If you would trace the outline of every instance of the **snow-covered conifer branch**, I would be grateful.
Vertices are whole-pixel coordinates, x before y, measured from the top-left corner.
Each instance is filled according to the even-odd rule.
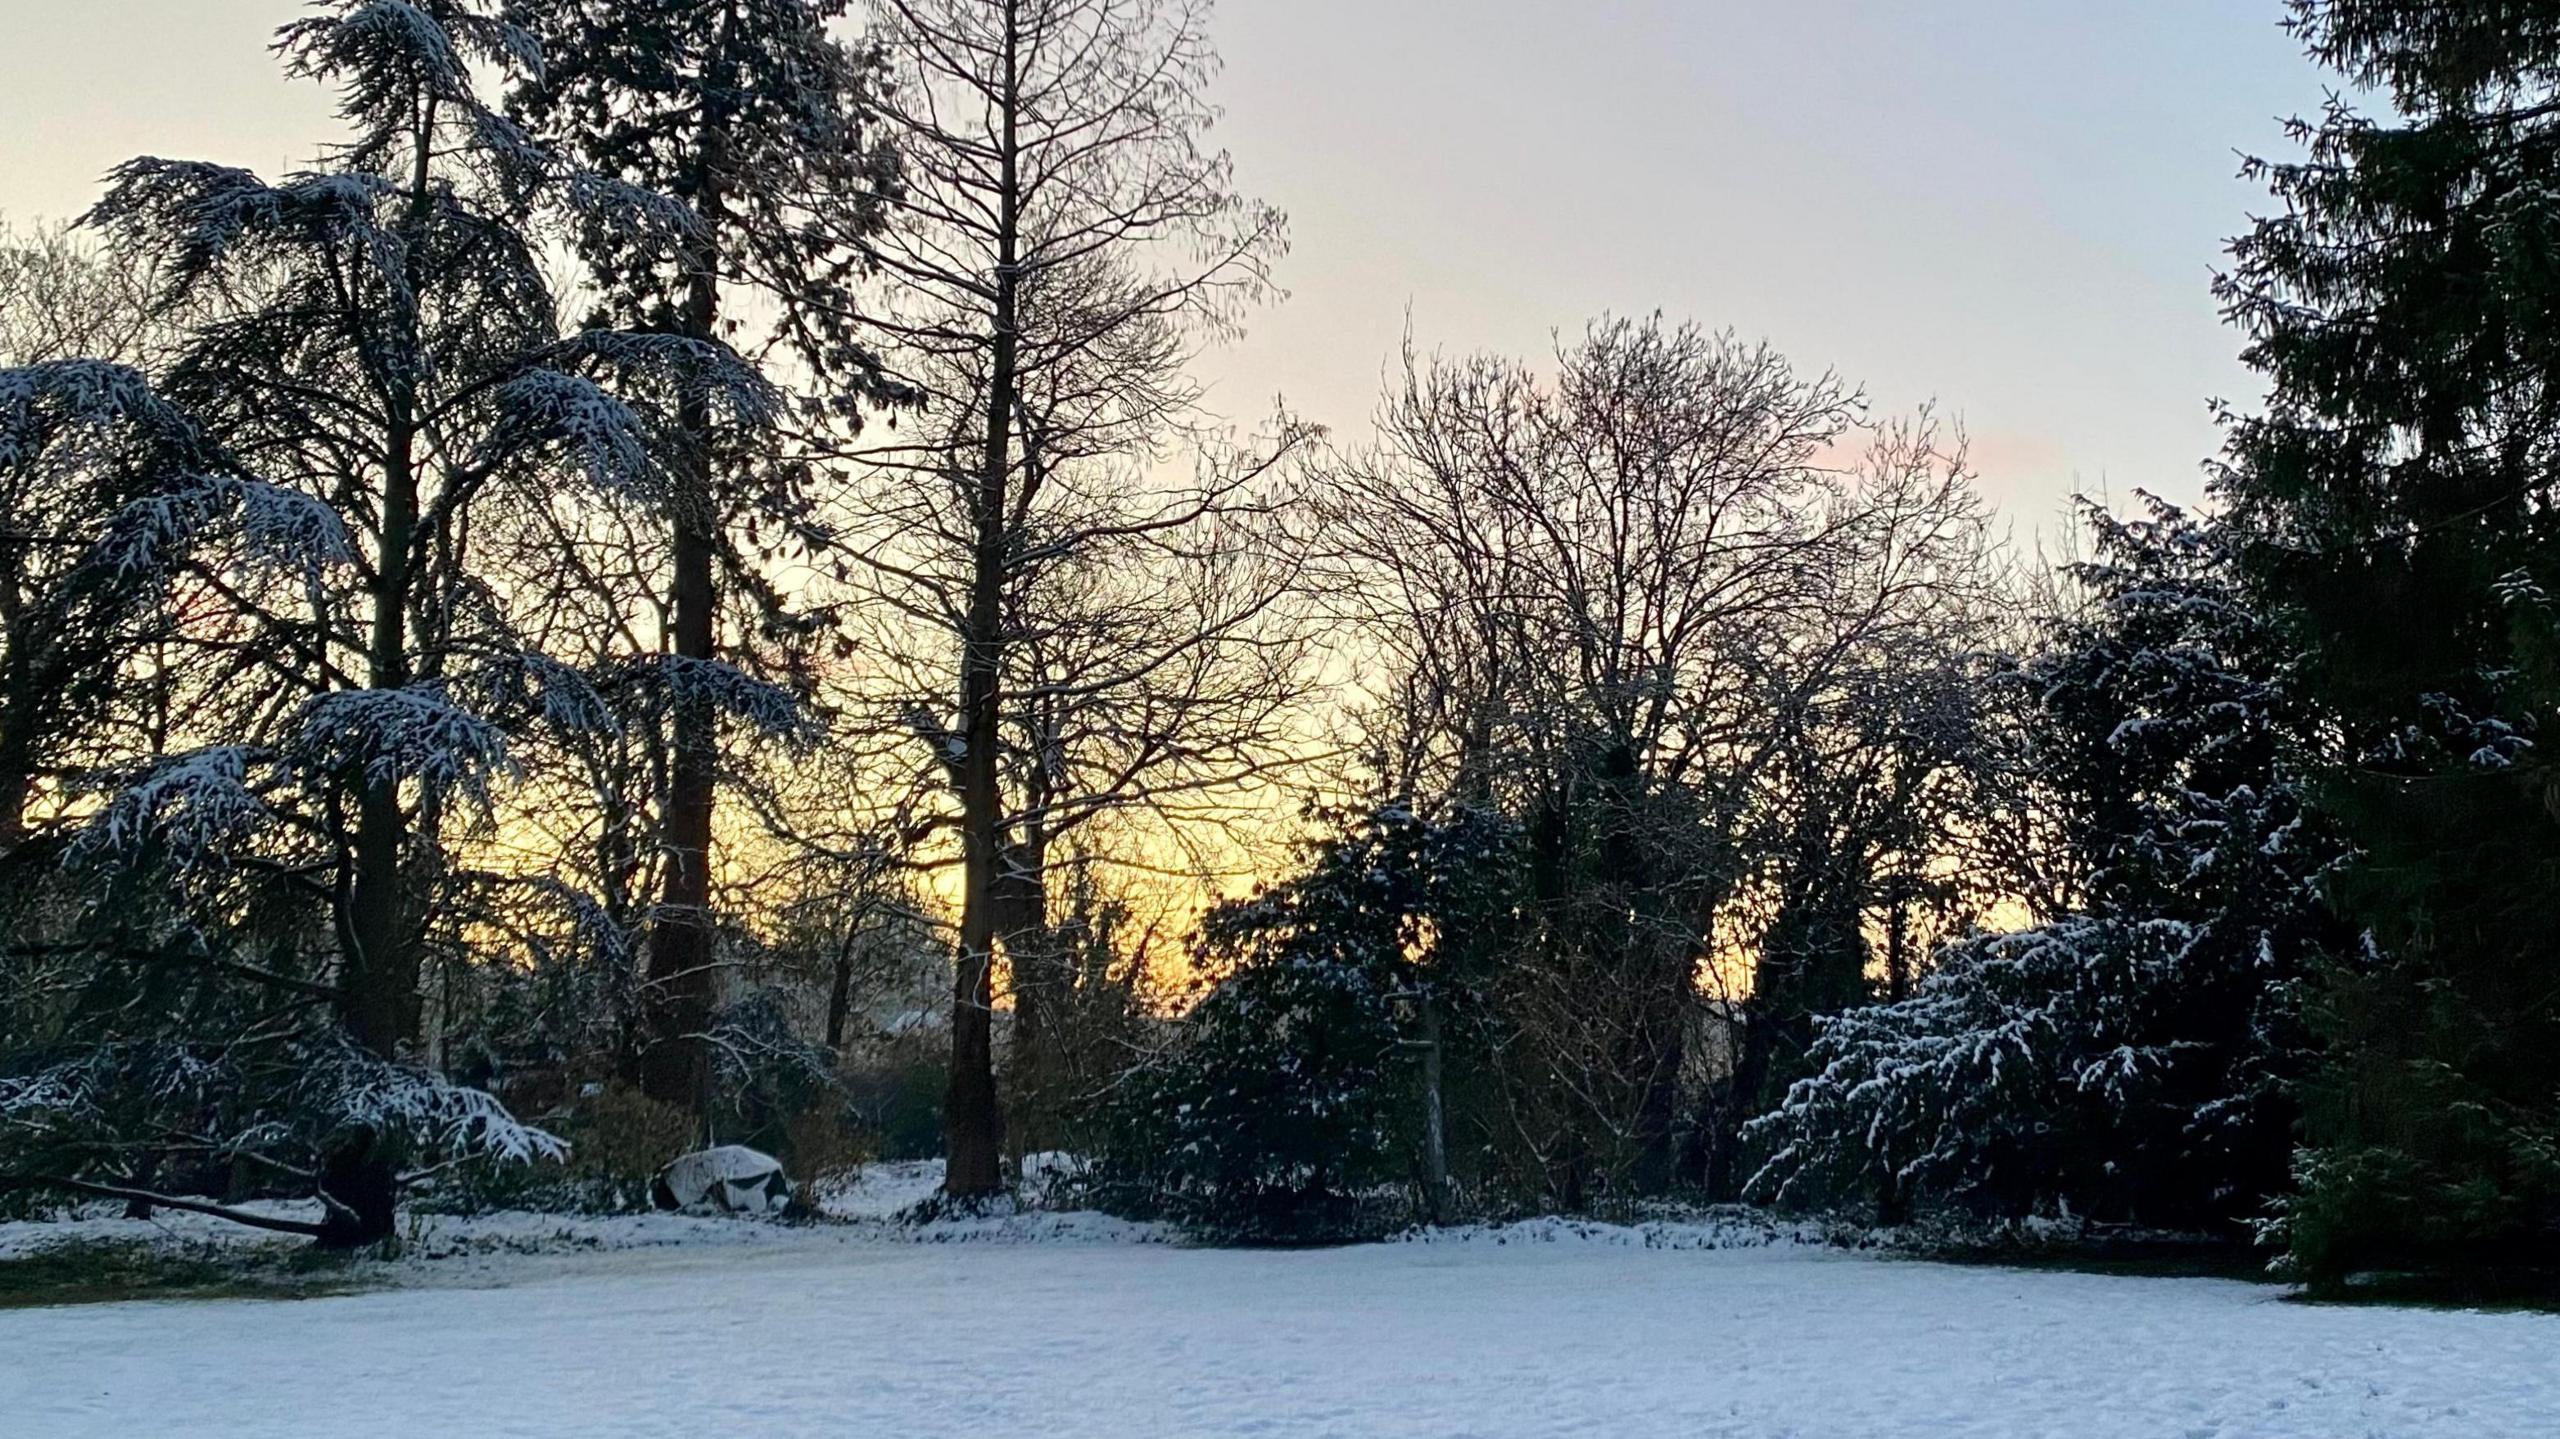
[[[695,395],[736,425],[759,429],[779,422],[786,409],[781,392],[768,377],[725,345],[676,335],[627,331],[588,330],[561,343],[544,356],[545,362],[562,367],[591,363],[630,383],[645,384],[670,395]]]
[[[353,771],[372,783],[415,781],[438,793],[460,793],[486,804],[491,779],[508,766],[506,736],[495,724],[453,702],[442,683],[428,681],[395,690],[349,690],[322,695],[307,703],[300,712],[290,761],[299,772],[315,776],[337,776]]]
[[[574,666],[531,650],[516,650],[492,657],[472,667],[461,684],[482,716],[512,729],[522,722],[535,719],[563,733],[618,733],[622,723],[594,681]]]
[[[406,295],[399,239],[381,225],[377,207],[394,189],[380,176],[349,172],[298,176],[272,186],[247,169],[204,162],[141,157],[115,168],[109,190],[84,221],[111,234],[123,248],[166,252],[165,299],[181,299],[234,258],[256,258],[284,245],[351,245],[365,257],[374,277],[395,299]]]
[[[565,1158],[569,1147],[554,1135],[518,1121],[497,1099],[480,1090],[452,1083],[437,1074],[377,1059],[333,1034],[310,1042],[304,1049],[293,1108],[328,1129],[402,1136],[422,1148],[457,1158],[486,1158],[508,1163],[528,1163]]]
[[[130,366],[91,359],[66,359],[0,370],[0,470],[32,462],[66,429],[130,424],[151,435],[174,436],[188,433],[183,420],[157,394],[142,373]]]
[[[491,459],[556,444],[599,491],[651,497],[663,491],[651,427],[639,413],[589,378],[557,369],[535,368],[504,382],[496,392],[499,420],[487,447]]]
[[[129,861],[149,851],[164,854],[183,869],[218,863],[230,845],[272,817],[270,807],[250,783],[251,770],[261,759],[257,752],[241,745],[208,748],[159,762],[114,795],[74,842],[72,853],[78,857],[102,856]]]
[[[763,738],[798,747],[815,744],[824,732],[818,717],[802,699],[784,687],[756,677],[725,662],[662,654],[636,662],[626,671],[641,690],[671,706],[697,700],[744,724]]]
[[[312,578],[323,570],[350,562],[354,550],[340,515],[324,502],[296,491],[230,475],[204,474],[185,477],[159,492],[131,502],[111,520],[91,552],[90,561],[119,576],[160,574],[225,520],[233,522],[251,558]]]

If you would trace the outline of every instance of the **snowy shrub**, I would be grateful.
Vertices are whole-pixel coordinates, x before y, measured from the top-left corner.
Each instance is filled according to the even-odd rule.
[[[350,1133],[396,1136],[410,1149],[454,1160],[487,1160],[507,1164],[529,1164],[564,1159],[569,1149],[557,1136],[518,1121],[495,1098],[480,1090],[453,1083],[437,1073],[379,1060],[332,1032],[303,1046],[295,1084],[287,1097],[297,1124],[318,1129],[323,1147]]]
[[[444,1174],[424,1202],[443,1210],[466,1213],[508,1209],[561,1213],[637,1213],[652,1208],[651,1181],[670,1159],[693,1148],[700,1140],[699,1120],[682,1108],[652,1100],[635,1088],[612,1082],[589,1083],[554,1114],[544,1115],[543,1124],[567,1149],[559,1162],[524,1165],[471,1165]]]
[[[67,1057],[0,1075],[0,1174],[70,1193],[100,1177],[148,1191],[162,1159],[215,1160],[254,1180],[254,1193],[320,1198],[333,1209],[363,1201],[345,1187],[345,1155],[360,1153],[422,1171],[469,1165],[523,1166],[558,1162],[570,1152],[557,1136],[519,1121],[491,1096],[430,1072],[373,1058],[331,1025],[209,1043],[143,1038],[90,1045]]]
[[[1303,875],[1213,911],[1203,922],[1195,964],[1208,979],[1170,1046],[1118,1078],[1103,1130],[1110,1136],[1095,1182],[1108,1201],[1131,1210],[1163,1213],[1207,1234],[1254,1241],[1337,1239],[1386,1228],[1411,1218],[1423,1111],[1413,1040],[1415,1002],[1435,983],[1428,940],[1443,909],[1509,841],[1501,823],[1471,811],[1437,822],[1388,807],[1320,846]]]
[[[1812,1053],[1818,1072],[1794,1085],[1779,1110],[1753,1125],[1754,1136],[1776,1147],[1753,1184],[1754,1197],[1783,1205],[1828,1204],[1847,1199],[1894,1199],[1923,1208],[1956,1207],[1992,1215],[2064,1214],[2183,1223],[2259,1197],[2265,1177],[2244,1172],[2276,1136],[2262,1133],[2236,1153],[2219,1143],[2250,1085],[2233,1068],[2246,1063],[2249,1011],[2259,978],[2218,973],[2220,960],[2183,921],[2075,918],[2019,933],[1978,937],[1952,947],[1906,1002],[1843,1012],[1824,1020]]]
[[[2061,847],[2074,910],[2021,933],[1977,936],[1950,947],[1907,1001],[1829,1016],[1810,1052],[1815,1071],[1749,1129],[1765,1159],[1750,1187],[1756,1197],[1794,1205],[1958,1210],[2000,1216],[2066,1212],[2100,1219],[2236,1229],[2286,1189],[2295,1085],[2309,1064],[2300,986],[2318,959],[2347,941],[2321,890],[2343,850],[2306,801],[2291,766],[2318,728],[2289,692],[2283,647],[2242,601],[2226,534],[2154,500],[2148,520],[2120,521],[2091,510],[2096,554],[2073,572],[2090,596],[2086,610],[2052,620],[2044,646],[2016,667],[2029,704],[2022,764],[2063,816]]]
[[[1405,1110],[1392,1001],[1378,977],[1319,960],[1296,958],[1248,966],[1207,994],[1183,1026],[1176,1048],[1125,1077],[1115,1098],[1116,1125],[1101,1181],[1125,1208],[1154,1209],[1211,1234],[1255,1240],[1330,1238],[1393,1222],[1395,1215],[1363,1217],[1363,1207],[1378,1190],[1406,1178],[1395,1148],[1398,1113]]]

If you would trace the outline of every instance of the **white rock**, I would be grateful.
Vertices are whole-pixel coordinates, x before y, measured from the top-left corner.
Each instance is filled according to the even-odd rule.
[[[708,1209],[725,1213],[775,1213],[789,1205],[790,1189],[780,1160],[752,1149],[731,1144],[681,1156],[660,1171],[652,1187],[652,1197],[661,1209],[692,1210]]]

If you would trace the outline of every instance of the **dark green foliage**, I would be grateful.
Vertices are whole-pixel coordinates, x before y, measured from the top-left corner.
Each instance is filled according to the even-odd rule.
[[[2307,153],[2295,162],[2252,166],[2283,205],[2238,242],[2221,292],[2271,390],[2265,414],[2233,422],[2230,467],[2218,478],[2263,602],[2303,652],[2302,690],[2334,719],[2342,759],[2321,771],[2320,800],[2363,854],[2335,894],[2373,941],[2366,955],[2327,970],[2314,1010],[2333,1057],[2307,1096],[2307,1153],[2289,1231],[2295,1260],[2315,1278],[2381,1264],[2560,1261],[2560,914],[2550,901],[2560,874],[2560,775],[2540,745],[2560,692],[2551,593],[2560,583],[2560,244],[2560,10],[2512,0],[2295,0],[2292,24],[2314,55],[2390,101],[2378,116],[2340,102],[2294,131]]]
[[[718,315],[688,313],[693,285],[761,293],[773,303],[772,338],[804,364],[823,391],[817,406],[836,421],[859,426],[866,404],[898,395],[858,335],[865,322],[858,295],[870,264],[867,241],[881,226],[897,190],[897,157],[871,126],[877,57],[830,34],[846,0],[507,0],[507,10],[542,47],[545,64],[515,88],[510,104],[529,129],[599,176],[677,201],[691,213],[688,228],[662,231],[590,222],[579,225],[574,242],[615,318],[640,327],[686,334]],[[792,467],[757,464],[751,445],[719,458],[724,501],[752,500],[755,512],[785,532],[815,524]]]
[[[712,1052],[710,1110],[713,1132],[722,1143],[742,1143],[789,1160],[793,1122],[811,1114],[841,1112],[846,1097],[836,1072],[836,1054],[799,1033],[784,994],[768,989],[747,994],[718,1012],[709,1038]]]
[[[948,1082],[948,1058],[939,1046],[913,1042],[882,1059],[854,1070],[847,1076],[848,1108],[871,1144],[873,1156],[882,1160],[907,1161],[941,1157],[945,1146],[939,1106]]]
[[[1123,1076],[1109,1108],[1112,1139],[1099,1179],[1106,1196],[1126,1207],[1162,1213],[1222,1237],[1271,1242],[1349,1238],[1410,1216],[1423,1118],[1415,1011],[1427,999],[1449,1003],[1440,959],[1445,937],[1486,912],[1513,854],[1510,832],[1500,821],[1470,810],[1434,820],[1388,806],[1319,844],[1300,876],[1215,910],[1204,922],[1197,950],[1203,989],[1171,1048]]]

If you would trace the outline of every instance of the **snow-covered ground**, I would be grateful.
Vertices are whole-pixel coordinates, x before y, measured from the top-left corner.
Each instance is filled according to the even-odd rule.
[[[1718,1248],[1737,1236],[1670,1225],[1634,1230],[1552,1222],[1403,1243],[1309,1252],[1223,1251],[1134,1242],[1162,1235],[1087,1217],[1050,1215],[915,1230],[869,1222],[801,1230],[714,1220],[601,1221],[565,1255],[531,1219],[446,1228],[456,1260],[411,1260],[376,1291],[290,1302],[228,1299],[0,1310],[0,1412],[11,1435],[317,1436],[338,1434],[896,1436],[1507,1436],[1600,1434],[1880,1439],[1902,1436],[2487,1439],[2560,1433],[2560,1317],[2290,1305],[2264,1285],[1940,1266],[1789,1244]],[[842,1205],[889,1209],[923,1178],[885,1170]]]

